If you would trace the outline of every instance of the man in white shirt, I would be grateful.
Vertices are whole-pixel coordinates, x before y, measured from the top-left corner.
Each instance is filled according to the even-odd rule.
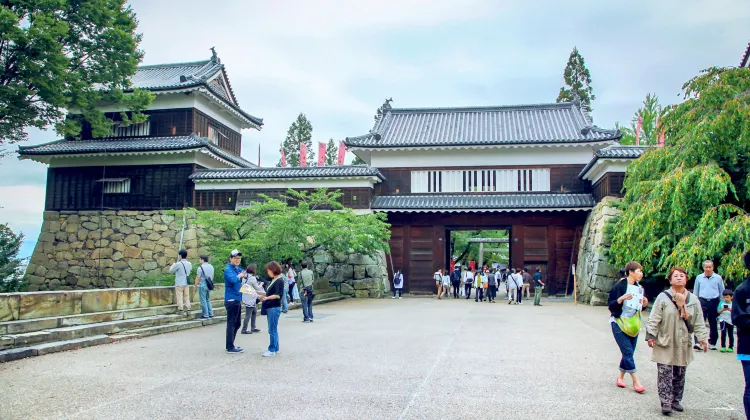
[[[709,338],[709,348],[712,350],[717,350],[718,330],[717,320],[718,314],[717,310],[725,287],[722,277],[714,272],[714,265],[712,261],[708,260],[703,263],[704,273],[697,276],[695,280],[694,293],[699,299],[704,316],[704,320],[708,322],[710,331]],[[694,347],[698,345],[696,337],[696,342]]]
[[[466,299],[470,299],[471,292],[473,285],[474,279],[474,275],[473,271],[468,270],[464,272],[463,277]]]
[[[177,306],[178,312],[185,311],[186,316],[191,309],[191,305],[189,297],[189,293],[188,278],[192,270],[192,265],[187,259],[187,251],[181,249],[178,253],[179,256],[176,263],[171,266],[169,272],[175,275],[175,299]]]
[[[521,273],[521,269],[515,271],[514,277],[514,281],[516,285],[517,291],[516,297],[517,299],[517,304],[522,304],[522,293],[523,281],[523,277]]]
[[[516,281],[516,270],[511,268],[511,273],[508,275],[506,283],[506,291],[509,305],[514,303],[517,299],[518,287]]]

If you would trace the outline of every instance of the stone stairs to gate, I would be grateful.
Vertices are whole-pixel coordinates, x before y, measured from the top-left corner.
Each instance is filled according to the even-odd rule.
[[[193,310],[186,314],[177,312],[172,287],[159,287],[18,293],[0,294],[0,362],[4,362],[97,345],[117,342],[225,322],[226,311],[223,305],[224,285],[219,283],[211,294],[214,317],[210,319],[200,319],[201,313],[196,292],[191,286],[191,299]],[[329,289],[316,294],[314,306],[347,298],[346,297]],[[300,308],[300,304],[291,304],[290,309]]]

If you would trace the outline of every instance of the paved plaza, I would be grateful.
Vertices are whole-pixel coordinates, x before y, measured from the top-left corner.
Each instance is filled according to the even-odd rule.
[[[93,419],[578,419],[628,419],[661,418],[656,387],[656,370],[645,342],[639,341],[636,359],[646,391],[644,396],[614,386],[620,356],[608,325],[606,307],[575,306],[569,302],[545,302],[545,306],[494,304],[407,297],[401,300],[349,300],[317,307],[315,324],[302,324],[299,310],[282,317],[279,328],[281,352],[276,358],[259,357],[269,342],[264,318],[260,318],[261,335],[238,335],[238,344],[247,350],[241,355],[224,354],[224,324],[0,364],[0,419],[74,418]],[[741,396],[744,384],[740,365],[734,356],[713,352],[699,355],[688,370],[684,405],[688,411],[672,417],[688,419],[743,419]]]

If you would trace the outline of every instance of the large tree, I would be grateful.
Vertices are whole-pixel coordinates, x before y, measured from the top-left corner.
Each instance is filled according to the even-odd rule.
[[[336,143],[332,137],[327,143],[325,159],[325,166],[332,166],[337,165],[338,161],[338,147]]]
[[[145,121],[146,117],[140,112],[148,107],[154,95],[149,92],[137,90],[131,94],[123,94],[144,53],[137,48],[142,36],[136,33],[137,19],[125,0],[35,0],[17,1],[3,0],[0,4],[0,144],[17,142],[27,139],[25,127],[45,128],[53,124],[59,135],[76,137],[81,133],[80,118],[65,118],[66,109],[72,109],[90,122],[95,136],[103,136],[111,133],[111,123],[95,105],[103,101],[120,105],[135,112],[123,115],[124,124]]]
[[[720,273],[731,281],[740,281],[748,274],[741,261],[742,253],[750,250],[750,132],[750,69],[709,68],[683,86],[686,101],[667,108],[661,122],[666,132],[665,147],[652,148],[629,166],[624,185],[626,193],[623,203],[624,211],[610,227],[612,232],[611,256],[614,264],[621,266],[629,260],[641,261],[647,273],[663,274],[674,266],[684,267],[692,277],[701,271],[701,262],[706,259],[714,259]]]
[[[626,145],[635,145],[635,134],[638,128],[638,124],[639,116],[642,120],[639,142],[640,145],[657,145],[659,138],[657,123],[662,110],[658,97],[654,94],[648,93],[642,105],[636,112],[631,121],[630,127],[623,127],[616,124],[622,133],[621,144]]]
[[[287,164],[290,166],[299,166],[300,160],[300,148],[301,144],[307,144],[307,165],[315,165],[315,151],[313,150],[312,133],[313,129],[312,125],[304,113],[300,113],[294,122],[290,126],[282,146],[285,154]],[[281,158],[277,165],[281,167]]]
[[[15,234],[7,224],[0,224],[0,293],[16,292],[21,290],[23,286],[22,259],[18,257],[23,239],[23,234]]]
[[[577,99],[581,102],[583,109],[590,113],[592,110],[591,104],[595,99],[591,85],[591,76],[589,71],[585,64],[584,58],[574,46],[564,71],[564,80],[565,86],[561,87],[556,102],[570,102]]]

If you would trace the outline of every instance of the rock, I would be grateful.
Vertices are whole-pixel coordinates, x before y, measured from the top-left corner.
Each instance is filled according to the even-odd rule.
[[[138,243],[138,247],[143,250],[148,250],[152,251],[154,249],[155,243],[152,241],[146,240],[142,240]]]
[[[124,224],[122,224],[119,229],[118,229],[120,233],[127,235],[131,234],[133,233],[133,229],[129,226]]]
[[[61,226],[60,222],[55,220],[56,221],[50,221],[48,227],[48,231],[52,233],[56,233],[60,232],[60,228]]]
[[[381,276],[382,275],[382,271],[380,266],[378,265],[367,265],[366,267],[365,265],[366,272],[366,276],[368,277],[377,278]]]
[[[98,230],[99,228],[98,224],[93,222],[85,222],[81,224],[82,227],[91,231]]]
[[[141,257],[144,259],[152,259],[153,255],[153,251],[147,250],[143,250],[141,253]]]
[[[157,243],[162,246],[165,247],[169,247],[173,246],[173,243],[168,238],[159,236],[161,237],[158,239]]]
[[[91,257],[91,258],[95,259],[102,258],[109,258],[113,256],[113,249],[111,248],[97,248],[92,252]]]
[[[184,249],[197,249],[198,244],[197,241],[198,240],[191,240],[189,241],[184,241]]]
[[[79,230],[80,226],[76,223],[75,224],[69,222],[65,224],[65,232],[68,233],[77,233]]]
[[[151,241],[158,241],[163,238],[162,237],[162,236],[155,232],[153,232],[147,236],[147,239]]]
[[[349,280],[354,279],[354,269],[352,265],[347,264],[339,266],[342,268],[340,268],[341,278],[344,280]]]
[[[143,265],[143,269],[146,270],[153,270],[157,269],[158,265],[156,261],[146,261]]]
[[[102,237],[105,238],[109,238],[110,236],[114,234],[114,230],[113,230],[109,228],[105,228],[102,232]]]
[[[366,270],[365,266],[361,265],[354,265],[353,268],[353,275],[354,279],[364,279],[366,275]]]
[[[131,269],[127,268],[129,269],[126,269],[122,270],[120,279],[124,281],[130,281],[134,279],[135,277],[135,272]]]
[[[355,293],[355,289],[350,285],[346,283],[341,283],[340,292],[345,295],[348,295],[353,296]]]
[[[169,229],[167,225],[158,224],[154,224],[153,229],[155,231],[160,232],[164,232],[168,230]]]
[[[84,241],[87,237],[89,233],[86,229],[81,229],[77,230],[77,239],[80,241]]]
[[[378,299],[383,298],[384,293],[380,290],[370,290],[369,293],[369,298],[374,298]]]
[[[142,223],[143,228],[144,228],[147,230],[153,230],[154,222],[153,220],[147,220]]]
[[[317,264],[318,263],[327,263],[325,264],[331,263],[331,257],[328,253],[324,252],[316,252],[313,256],[313,262]]]
[[[328,264],[320,263],[314,265],[315,271],[318,276],[324,276],[325,273],[328,266]]]
[[[140,236],[133,234],[131,234],[126,237],[124,241],[126,245],[130,245],[132,246],[137,245],[140,241]]]
[[[55,240],[58,241],[66,241],[69,235],[62,231],[58,231],[55,235]]]
[[[57,290],[60,288],[61,284],[60,280],[56,278],[55,278],[51,280],[50,281],[49,286],[49,290]]]
[[[45,277],[46,274],[48,270],[46,267],[42,266],[38,266],[35,271],[34,273],[36,276]]]
[[[128,265],[131,269],[136,270],[141,270],[144,266],[144,261],[141,259],[137,259],[133,258],[128,261]]]
[[[120,260],[118,261],[114,261],[113,268],[116,270],[121,270],[129,267],[128,263],[124,261]]]
[[[367,290],[355,290],[355,298],[369,298],[369,291]]]
[[[355,290],[367,290],[371,288],[372,284],[369,280],[355,280],[351,282],[352,285]]]
[[[145,234],[146,230],[144,227],[140,226],[139,227],[135,227],[133,230],[134,234],[142,235]]]
[[[185,229],[183,237],[183,241],[187,241],[196,240],[197,238],[197,234],[195,229]]]

